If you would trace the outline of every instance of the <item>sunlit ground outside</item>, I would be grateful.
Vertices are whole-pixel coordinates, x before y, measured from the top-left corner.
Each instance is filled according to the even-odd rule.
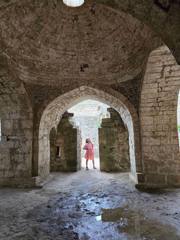
[[[96,169],[100,169],[100,159],[99,158],[95,158],[94,161],[95,161],[95,165]],[[86,160],[83,156],[82,158],[81,166],[84,170],[86,167]],[[93,169],[93,165],[91,160],[89,160],[88,164],[88,168],[91,169]]]

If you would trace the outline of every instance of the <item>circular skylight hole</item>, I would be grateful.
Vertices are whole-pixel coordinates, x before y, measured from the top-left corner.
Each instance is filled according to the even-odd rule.
[[[78,7],[82,5],[83,5],[84,1],[85,0],[63,0],[63,3],[68,6],[71,7]]]

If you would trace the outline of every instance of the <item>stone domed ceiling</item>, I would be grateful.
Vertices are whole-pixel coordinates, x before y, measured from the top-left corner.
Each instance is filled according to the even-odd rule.
[[[132,79],[138,75],[142,70],[150,51],[160,42],[155,34],[145,25],[129,15],[122,12],[116,12],[109,8],[103,5],[93,3],[87,0],[84,5],[78,8],[70,8],[63,4],[62,0],[22,0],[20,1],[8,1],[0,4],[0,38],[3,54],[8,58],[19,78],[24,82],[28,83],[57,86],[74,82],[82,81],[95,81],[99,83],[107,84],[120,82]]]

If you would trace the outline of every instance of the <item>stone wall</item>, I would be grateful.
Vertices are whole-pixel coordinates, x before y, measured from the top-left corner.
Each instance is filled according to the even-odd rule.
[[[79,166],[79,164],[77,160],[77,129],[73,128],[73,125],[69,122],[69,118],[74,114],[71,114],[66,112],[63,116],[57,128],[57,134],[53,134],[56,132],[52,131],[51,130],[50,139],[50,145],[51,149],[50,154],[51,152],[50,161],[50,170],[53,171],[57,172],[62,171],[76,171]]]
[[[82,141],[81,130],[78,126],[76,127],[77,131],[77,170],[80,170],[81,169],[81,165],[83,165],[81,163],[82,159],[81,155],[82,155],[81,151],[82,153]]]
[[[50,171],[53,171],[54,165],[56,165],[57,157],[57,147],[56,143],[57,135],[57,130],[54,128],[52,128],[50,132],[49,138],[50,144]]]
[[[5,71],[0,68],[0,114],[2,135],[0,143],[0,186],[32,186],[34,181],[31,177],[32,155],[32,116],[32,110],[25,90],[23,84],[16,80],[15,75],[14,77],[10,76],[8,72]]]
[[[161,47],[151,53],[148,61],[143,83],[142,87],[140,111],[141,129],[142,151],[142,155],[144,176],[140,180],[141,184],[145,184],[147,186],[180,186],[180,153],[178,144],[177,125],[177,110],[178,94],[180,87],[180,66],[177,65],[173,56],[167,47]]]
[[[110,171],[125,172],[130,171],[129,147],[128,138],[128,132],[124,125],[120,116],[118,112],[111,108],[107,109],[109,110],[111,116],[110,118],[102,119],[102,121],[101,128],[99,129],[99,133],[100,165],[100,169],[101,171],[112,172]]]

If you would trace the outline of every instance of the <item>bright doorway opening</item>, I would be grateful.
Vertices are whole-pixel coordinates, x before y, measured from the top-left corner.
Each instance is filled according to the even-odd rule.
[[[81,102],[74,106],[68,110],[69,113],[73,113],[74,115],[72,118],[72,120],[77,127],[79,128],[81,136],[80,138],[81,144],[80,142],[81,162],[81,168],[86,168],[85,150],[83,150],[83,148],[85,144],[87,138],[90,138],[94,146],[94,157],[95,165],[97,169],[100,169],[99,145],[99,140],[98,129],[99,129],[101,125],[102,119],[110,117],[110,113],[108,111],[109,106],[105,104],[95,100],[92,100],[88,99]],[[93,169],[93,165],[91,161],[89,161],[89,169]]]

